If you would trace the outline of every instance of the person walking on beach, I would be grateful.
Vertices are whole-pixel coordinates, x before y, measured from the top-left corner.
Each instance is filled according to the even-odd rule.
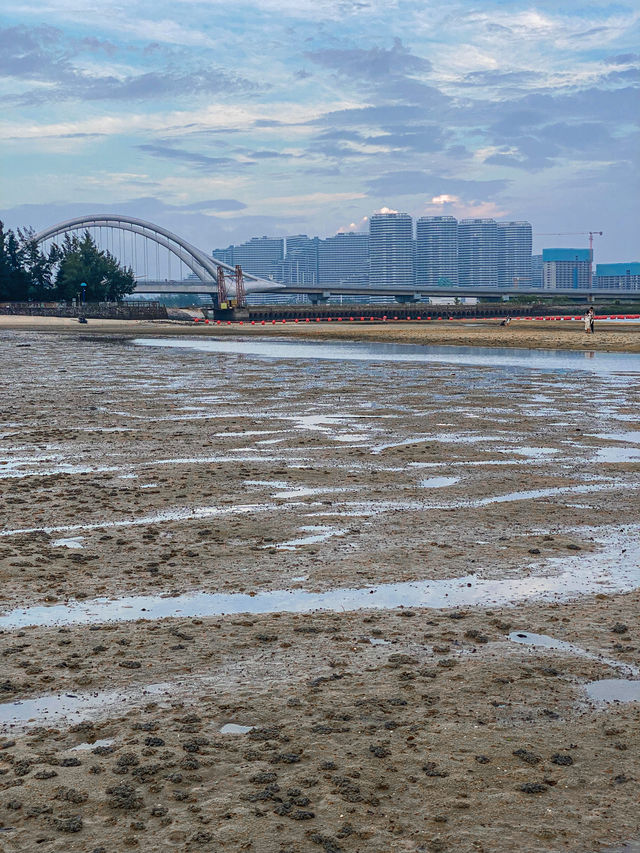
[[[594,334],[595,328],[595,317],[594,310],[593,306],[591,306],[588,312],[590,320],[590,334]]]
[[[584,330],[586,334],[591,334],[591,316],[588,310],[584,316]]]

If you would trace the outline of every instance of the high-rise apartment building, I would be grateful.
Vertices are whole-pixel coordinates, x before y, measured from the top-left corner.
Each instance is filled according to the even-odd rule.
[[[309,285],[317,284],[318,279],[318,238],[310,238],[306,235],[294,235],[285,238],[286,248],[286,253],[283,261],[277,265],[276,279],[286,284]]]
[[[591,284],[591,253],[590,249],[565,248],[543,249],[544,289],[569,288],[589,288]]]
[[[417,219],[416,227],[415,282],[417,286],[458,285],[458,223],[455,217],[449,216],[426,216]]]
[[[523,286],[531,286],[532,272],[532,228],[529,222],[521,221],[497,222],[498,248],[498,284],[502,287],[512,287],[522,283]]]
[[[640,291],[640,262],[627,262],[624,263],[597,264],[593,283],[596,288],[616,289]]]
[[[413,218],[407,213],[377,213],[369,219],[370,286],[389,287],[398,287],[413,286],[414,277],[413,264]]]
[[[469,287],[495,287],[498,283],[498,231],[496,222],[492,219],[462,219],[458,225],[458,279],[460,286]]]
[[[255,237],[242,244],[233,247],[233,263],[241,265],[244,271],[263,278],[272,279],[276,277],[278,263],[284,259],[284,240],[264,237]]]
[[[531,286],[533,287],[542,288],[544,283],[543,274],[543,263],[542,254],[532,255],[531,264]]]
[[[221,248],[212,250],[212,256],[214,259],[230,266],[234,266],[234,245],[230,245],[224,249]]]
[[[338,234],[333,237],[319,240],[317,245],[318,261],[318,284],[337,283],[365,286],[369,284],[369,235],[365,234],[347,232]]]

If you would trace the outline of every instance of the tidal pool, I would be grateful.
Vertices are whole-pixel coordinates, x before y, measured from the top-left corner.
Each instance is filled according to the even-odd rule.
[[[555,371],[560,370],[581,370],[602,374],[640,371],[640,356],[628,353],[613,353],[456,346],[432,346],[362,342],[318,342],[264,339],[236,339],[188,338],[137,338],[132,343],[139,346],[188,349],[202,352],[232,355],[248,355],[270,359],[291,359],[413,362],[418,363],[448,363],[495,367],[516,367]]]
[[[371,585],[363,588],[336,588],[320,592],[312,592],[302,589],[285,589],[248,593],[222,593],[200,592],[168,597],[158,596],[128,596],[112,600],[102,598],[58,605],[17,608],[0,617],[0,629],[10,630],[32,625],[45,626],[160,619],[179,617],[202,617],[243,613],[310,612],[315,610],[344,611],[363,609],[391,609],[405,607],[432,608],[449,608],[463,606],[507,606],[530,599],[553,600],[595,593],[611,593],[629,591],[640,586],[640,544],[636,527],[623,534],[613,530],[601,536],[599,550],[574,556],[551,557],[545,561],[545,574],[534,574],[535,565],[523,567],[523,576],[518,578],[483,579],[474,574],[453,578]]]

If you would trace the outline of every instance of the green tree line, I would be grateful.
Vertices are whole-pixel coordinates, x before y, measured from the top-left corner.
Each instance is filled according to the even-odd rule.
[[[88,231],[81,236],[66,234],[61,244],[53,244],[46,254],[39,248],[30,229],[6,230],[0,221],[0,301],[70,301],[75,298],[84,290],[86,302],[105,301],[118,301],[135,290],[135,277],[132,269],[120,265],[114,256],[98,247]]]

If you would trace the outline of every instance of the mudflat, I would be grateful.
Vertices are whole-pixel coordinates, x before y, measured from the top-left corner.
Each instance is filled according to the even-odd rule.
[[[451,345],[569,350],[591,352],[640,352],[640,322],[623,323],[597,320],[595,334],[586,334],[581,321],[541,321],[515,320],[507,327],[500,327],[500,320],[456,320],[361,322],[357,316],[351,323],[346,312],[342,321],[283,322],[248,323],[217,326],[213,323],[172,320],[145,321],[139,320],[89,320],[86,325],[79,325],[75,318],[0,315],[0,329],[44,331],[78,335],[105,334],[132,336],[258,336],[271,335],[329,340],[352,340],[429,345]]]
[[[34,318],[1,318],[0,507],[0,850],[253,850],[267,853],[420,851],[594,853],[639,837],[638,784],[640,777],[639,631],[640,359],[616,363],[594,348],[608,334],[630,352],[638,332],[616,328],[588,339],[593,359],[531,367],[512,361],[480,365],[451,350],[450,361],[414,362],[376,357],[316,359],[139,345],[132,338],[228,334],[227,330],[168,324],[47,322],[34,331]],[[581,349],[584,333],[545,322],[538,327],[390,326],[277,327],[277,337],[312,335],[419,343],[530,347],[557,334],[553,349]],[[265,327],[244,327],[241,332],[264,338]]]

